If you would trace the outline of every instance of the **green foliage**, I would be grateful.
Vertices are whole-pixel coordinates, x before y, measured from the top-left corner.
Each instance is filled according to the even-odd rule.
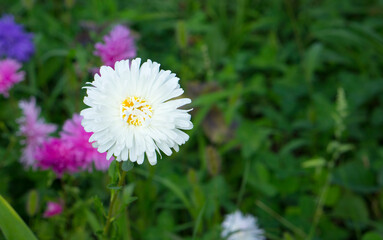
[[[0,228],[5,237],[10,240],[15,239],[28,239],[32,240],[37,239],[32,232],[19,216],[14,210],[0,194]]]
[[[115,204],[113,224],[111,230],[112,239],[175,239],[220,239],[221,223],[225,215],[237,209],[256,216],[268,239],[349,239],[368,240],[383,239],[383,134],[383,47],[382,0],[332,0],[317,1],[203,0],[135,0],[127,1],[73,0],[40,2],[29,0],[18,1],[4,0],[0,2],[0,12],[14,14],[17,22],[22,23],[34,34],[36,53],[32,60],[23,65],[27,78],[11,90],[9,99],[0,97],[0,192],[12,205],[39,239],[101,239],[111,192],[120,192]],[[170,157],[160,155],[156,166],[122,163],[122,170],[127,171],[125,187],[118,186],[119,167],[114,160],[107,172],[85,172],[57,179],[51,173],[24,169],[19,162],[22,139],[17,135],[18,101],[35,96],[42,109],[41,114],[47,121],[60,124],[85,107],[82,101],[85,92],[81,87],[93,78],[90,69],[101,65],[100,58],[93,56],[94,46],[116,23],[130,26],[136,39],[139,57],[159,62],[162,68],[176,73],[187,96],[191,98],[193,129],[187,132],[191,140]],[[47,200],[65,199],[65,210],[61,215],[48,219],[42,217]]]
[[[29,216],[33,216],[37,213],[38,207],[39,198],[38,194],[36,190],[31,190],[28,195],[27,200],[27,205],[26,209]]]
[[[132,168],[133,170],[134,164],[135,163],[128,161],[126,161],[122,163],[122,170],[126,172],[130,171]]]

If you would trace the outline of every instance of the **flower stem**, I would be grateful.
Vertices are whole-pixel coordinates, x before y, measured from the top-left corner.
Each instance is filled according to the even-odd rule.
[[[108,239],[109,230],[114,217],[112,216],[115,202],[116,202],[118,195],[118,194],[121,189],[125,182],[125,177],[127,172],[123,171],[122,168],[122,164],[118,162],[116,164],[118,165],[119,173],[119,181],[117,186],[121,188],[115,190],[111,190],[111,200],[109,208],[105,226],[103,232],[103,234],[104,238]]]
[[[323,209],[325,201],[327,197],[328,189],[330,185],[332,177],[332,171],[334,167],[336,159],[334,157],[329,164],[327,176],[324,184],[322,188],[318,203],[315,211],[313,219],[313,223],[310,229],[310,231],[307,239],[311,240],[314,236],[316,231],[317,226],[321,217],[323,213]]]

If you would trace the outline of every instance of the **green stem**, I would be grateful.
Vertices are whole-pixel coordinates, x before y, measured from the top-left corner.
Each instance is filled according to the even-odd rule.
[[[327,197],[328,189],[330,185],[332,176],[332,171],[334,167],[336,158],[333,158],[329,164],[328,169],[328,174],[320,195],[318,202],[318,204],[314,214],[314,217],[312,226],[311,226],[308,238],[310,240],[314,237],[316,230],[318,224],[323,212],[323,209],[324,203]]]
[[[244,171],[240,188],[237,200],[237,206],[238,208],[243,198],[244,192],[245,194],[246,186],[247,182],[249,173],[250,165],[250,160],[248,159],[246,159]]]
[[[276,212],[261,201],[260,200],[256,200],[255,204],[266,212],[273,217],[279,222],[287,228],[294,232],[295,234],[299,236],[303,239],[306,239],[307,236],[306,235],[303,231],[294,225],[286,219],[280,215]]]
[[[304,52],[304,48],[300,35],[300,29],[297,21],[294,15],[294,7],[292,4],[291,0],[286,0],[284,1],[287,9],[287,13],[292,25],[295,39],[298,49],[301,58],[303,58]]]
[[[106,223],[104,228],[103,235],[105,239],[108,239],[108,237],[110,226],[113,220],[114,216],[112,216],[115,202],[116,202],[118,195],[118,194],[121,189],[122,188],[120,188],[116,190],[111,190],[111,201],[108,212]],[[118,187],[121,187],[122,187],[125,182],[125,177],[127,172],[123,171],[122,168],[122,163],[121,165],[118,161],[117,163],[119,170],[119,178]]]
[[[127,239],[131,240],[133,239],[132,236],[131,229],[130,220],[128,208],[126,210],[127,226]]]

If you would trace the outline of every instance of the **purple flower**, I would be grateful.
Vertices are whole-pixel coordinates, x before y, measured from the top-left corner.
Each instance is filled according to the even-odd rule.
[[[63,140],[73,144],[72,150],[77,158],[82,158],[87,165],[88,163],[88,169],[91,170],[92,162],[97,170],[107,170],[111,161],[106,160],[106,153],[99,153],[95,147],[94,149],[89,141],[90,136],[91,137],[92,133],[86,132],[81,124],[83,117],[75,113],[71,119],[67,120],[64,124],[63,129],[60,135]]]
[[[129,29],[121,25],[116,25],[112,30],[109,35],[104,37],[105,44],[99,43],[95,45],[96,50],[94,54],[101,57],[103,64],[109,66],[113,67],[116,61],[125,60],[125,59],[134,58],[136,55],[136,49],[133,37],[131,35]]]
[[[10,59],[7,59],[0,61],[0,92],[3,96],[7,97],[9,96],[8,92],[11,87],[15,84],[23,80],[24,80],[25,73],[22,71],[18,72],[21,67],[20,63],[14,60]]]
[[[43,119],[39,119],[40,109],[36,106],[36,102],[34,98],[29,101],[20,101],[19,106],[23,112],[23,116],[16,121],[20,124],[19,134],[25,137],[25,141],[21,143],[25,144],[20,161],[27,166],[36,167],[36,162],[35,157],[36,153],[43,143],[49,139],[49,135],[56,130],[56,126],[52,124],[47,124]]]
[[[28,61],[35,51],[33,41],[32,42],[33,35],[24,31],[23,26],[15,23],[13,15],[4,15],[0,20],[0,56],[4,56],[6,57],[15,59],[23,62]]]
[[[49,218],[54,216],[59,215],[62,213],[63,209],[63,205],[62,201],[58,202],[54,202],[50,201],[47,204],[46,211],[45,209],[44,215],[43,213],[44,218]]]

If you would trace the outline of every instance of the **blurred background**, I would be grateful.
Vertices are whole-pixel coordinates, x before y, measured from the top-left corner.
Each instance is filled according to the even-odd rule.
[[[102,65],[100,58],[94,55],[95,45],[118,23],[129,28],[137,46],[137,57],[161,63],[161,68],[177,73],[186,96],[191,98],[193,129],[187,132],[191,139],[169,158],[165,156],[153,167],[146,162],[128,173],[128,184],[122,195],[138,197],[117,220],[118,239],[198,239],[209,240],[220,239],[221,225],[225,215],[238,209],[255,216],[267,239],[347,239],[376,240],[383,239],[383,78],[383,0],[285,0],[277,1],[243,0],[232,1],[226,0],[135,0],[125,1],[77,0],[53,1],[27,0],[0,0],[0,16],[12,14],[17,22],[34,35],[35,55],[22,66],[26,79],[13,87],[8,98],[0,97],[0,193],[10,203],[39,239],[97,239],[97,232],[104,221],[102,215],[109,203],[108,174],[102,171],[84,172],[64,176],[58,180],[51,171],[39,171],[23,167],[19,162],[22,147],[16,120],[22,115],[17,102],[34,96],[46,121],[59,125],[84,108],[85,82],[92,81],[94,69]],[[63,198],[65,194],[65,212],[53,218],[44,218],[43,213],[48,200]]]

